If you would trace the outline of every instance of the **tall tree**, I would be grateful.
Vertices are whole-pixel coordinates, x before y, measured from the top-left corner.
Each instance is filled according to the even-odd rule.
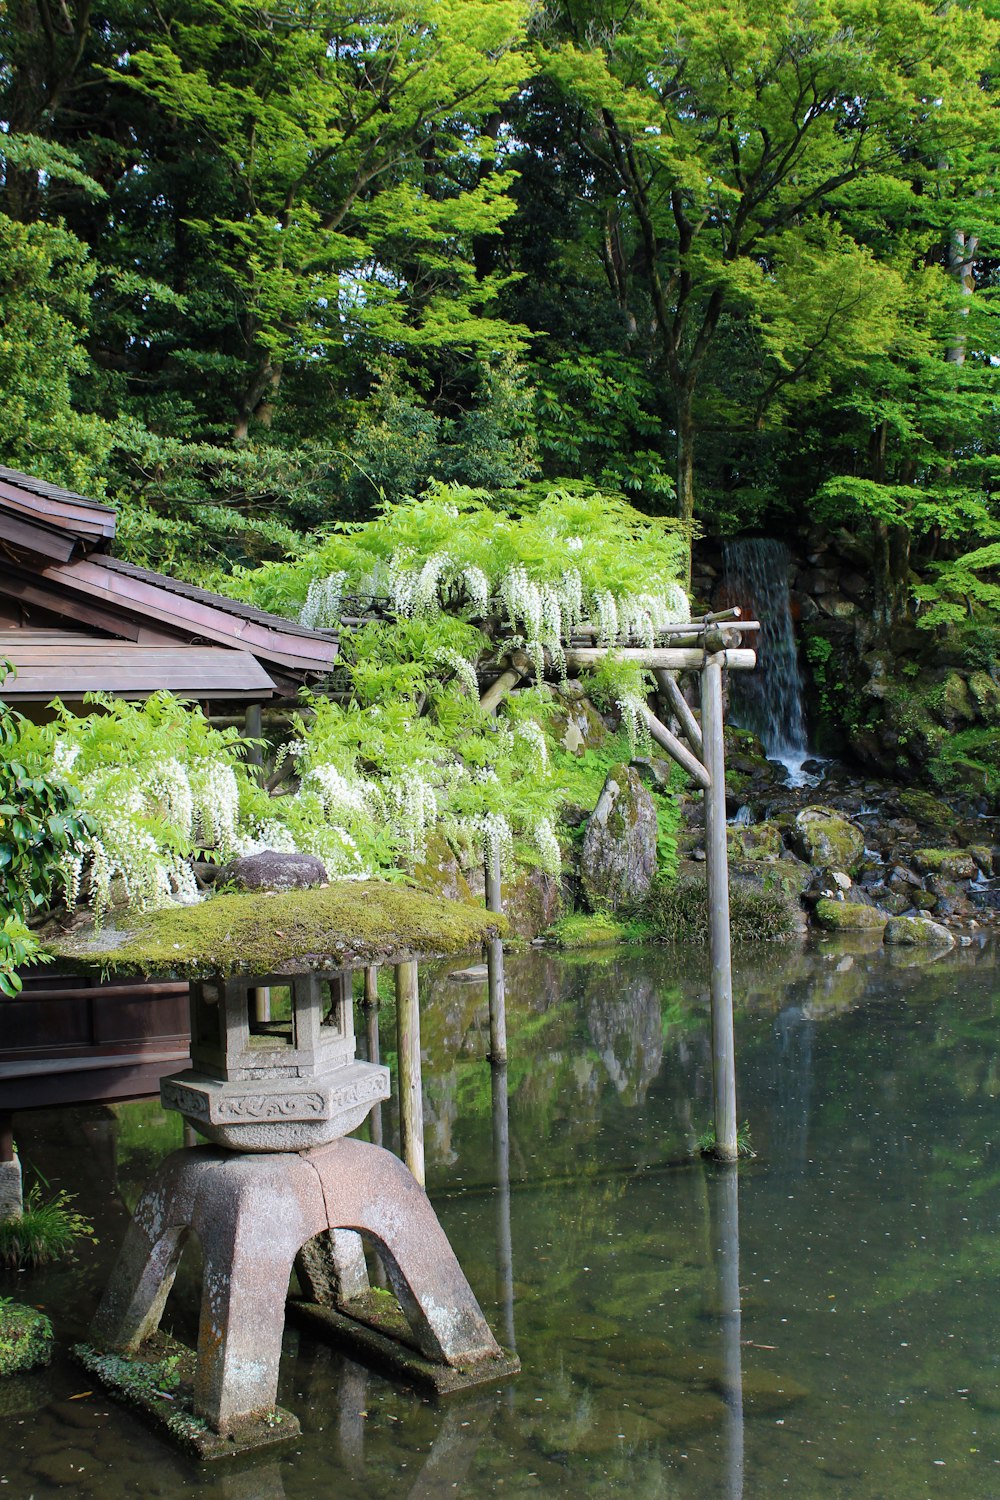
[[[991,127],[979,80],[996,36],[981,12],[935,5],[928,0],[887,0],[875,10],[861,0],[821,0],[795,5],[782,0],[724,0],[709,7],[683,0],[553,0],[540,47],[543,66],[578,107],[578,139],[592,166],[587,191],[609,281],[636,338],[648,339],[673,398],[678,512],[689,525],[695,515],[694,464],[706,361],[725,316],[743,319],[756,329],[768,374],[760,386],[758,419],[790,383],[827,374],[863,340],[878,344],[877,310],[892,293],[870,250],[836,228],[833,217],[844,204],[864,202],[873,215],[883,194],[908,190],[908,162],[946,159],[957,142],[982,137]]]

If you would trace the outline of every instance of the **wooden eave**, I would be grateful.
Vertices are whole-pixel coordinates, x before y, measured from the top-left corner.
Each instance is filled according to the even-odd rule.
[[[239,649],[267,662],[296,671],[323,675],[331,669],[339,652],[337,636],[309,631],[290,622],[187,585],[180,585],[162,576],[100,555],[61,564],[52,564],[41,570],[39,577],[68,596],[99,603],[106,618],[116,613],[165,626],[189,641],[196,638]],[[72,608],[63,608],[62,613],[73,613]]]
[[[0,466],[0,511],[14,512],[94,543],[114,539],[116,518],[114,509],[49,483]]]
[[[0,658],[10,659],[17,672],[2,685],[2,697],[9,703],[48,702],[55,698],[77,703],[88,692],[103,691],[128,700],[142,700],[158,690],[168,690],[180,698],[259,702],[275,695],[275,684],[253,654],[236,649],[185,645],[143,645],[59,630],[27,629],[0,630]]]
[[[7,509],[0,499],[0,541],[17,552],[27,551],[47,561],[66,562],[72,558],[78,546],[77,538],[64,530],[26,518]]]

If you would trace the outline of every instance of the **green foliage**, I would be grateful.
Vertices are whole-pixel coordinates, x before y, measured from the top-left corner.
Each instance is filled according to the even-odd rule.
[[[1000,542],[990,542],[947,561],[931,565],[932,577],[921,582],[915,589],[916,598],[926,607],[919,618],[919,624],[928,630],[941,625],[960,624],[975,613],[996,616],[1000,611],[1000,584],[995,580],[1000,569]]]
[[[0,927],[0,995],[15,996],[21,992],[23,983],[18,970],[38,962],[43,963],[51,961],[50,956],[43,951],[35,935],[18,916],[8,914]]]
[[[648,939],[650,935],[649,927],[641,922],[627,922],[617,920],[607,914],[573,913],[559,919],[546,933],[546,937],[562,948],[574,949],[601,946]]]
[[[0,1265],[13,1269],[34,1268],[68,1257],[81,1238],[97,1244],[93,1225],[71,1206],[76,1196],[61,1190],[48,1199],[43,1198],[41,1186],[36,1182],[26,1196],[22,1216],[0,1220]]]
[[[70,487],[101,494],[105,463],[112,442],[109,426],[86,411],[77,383],[89,368],[84,342],[87,329],[90,285],[95,274],[86,247],[60,224],[20,224],[0,212],[0,462]]]
[[[424,497],[383,504],[377,521],[336,527],[317,549],[298,560],[239,574],[225,584],[227,592],[283,614],[298,610],[304,623],[329,626],[339,622],[344,598],[384,598],[398,616],[420,618],[446,611],[474,621],[496,611],[509,631],[535,649],[544,644],[558,651],[569,632],[584,619],[593,619],[609,644],[635,633],[651,641],[660,625],[688,616],[687,600],[677,580],[687,554],[684,536],[671,522],[645,518],[619,497],[581,489],[555,489],[536,499],[526,494],[513,509],[499,510],[482,491],[434,483]]]
[[[6,959],[0,966],[0,990],[10,994],[9,985],[17,982],[10,972],[14,963],[30,960],[34,953],[32,942],[16,919],[27,920],[58,900],[71,880],[70,865],[91,829],[75,788],[50,765],[34,741],[34,726],[0,700],[0,901],[7,916],[0,944],[6,951]],[[0,661],[0,674],[9,665]]]

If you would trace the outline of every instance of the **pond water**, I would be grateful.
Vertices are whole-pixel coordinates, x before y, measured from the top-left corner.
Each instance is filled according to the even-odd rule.
[[[541,952],[508,959],[509,1069],[505,1080],[484,1062],[488,1033],[484,985],[428,974],[424,989],[425,1102],[429,1192],[478,1297],[502,1341],[516,1343],[524,1371],[509,1384],[436,1404],[404,1391],[288,1328],[279,1400],[302,1419],[303,1438],[284,1454],[217,1470],[190,1465],[92,1387],[61,1353],[51,1371],[0,1385],[0,1485],[9,1497],[150,1495],[215,1500],[627,1494],[635,1500],[706,1500],[710,1497],[1000,1498],[1000,1115],[997,951],[970,947],[923,965],[841,947],[804,952],[774,947],[736,956],[740,1118],[749,1120],[757,1156],[734,1173],[690,1158],[691,1143],[710,1121],[706,954],[614,949],[561,959]],[[140,1185],[158,1158],[180,1143],[180,1124],[151,1102],[20,1117],[21,1153],[98,1222],[101,1239],[67,1268],[0,1277],[0,1290],[47,1307],[64,1349],[84,1333]],[[193,1342],[197,1316],[197,1266],[179,1277],[163,1326]],[[391,1015],[383,1013],[383,1056],[390,1051]]]

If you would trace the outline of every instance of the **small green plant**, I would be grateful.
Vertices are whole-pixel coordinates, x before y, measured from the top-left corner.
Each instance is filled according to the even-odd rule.
[[[738,1127],[736,1141],[738,1158],[743,1159],[754,1158],[757,1154],[751,1143],[751,1137],[750,1126],[748,1122],[744,1122]],[[707,1157],[715,1157],[717,1153],[717,1140],[714,1122],[698,1138],[696,1142],[696,1150],[698,1154]]]
[[[17,915],[10,914],[4,920],[0,930],[0,995],[13,997],[20,993],[23,983],[18,970],[36,962],[41,963],[52,962],[51,956],[43,951],[37,938]]]
[[[29,1191],[21,1216],[0,1220],[0,1265],[10,1269],[33,1268],[67,1257],[79,1239],[97,1242],[93,1224],[71,1206],[75,1197],[61,1189],[47,1200],[43,1200],[41,1184],[35,1183]]]

